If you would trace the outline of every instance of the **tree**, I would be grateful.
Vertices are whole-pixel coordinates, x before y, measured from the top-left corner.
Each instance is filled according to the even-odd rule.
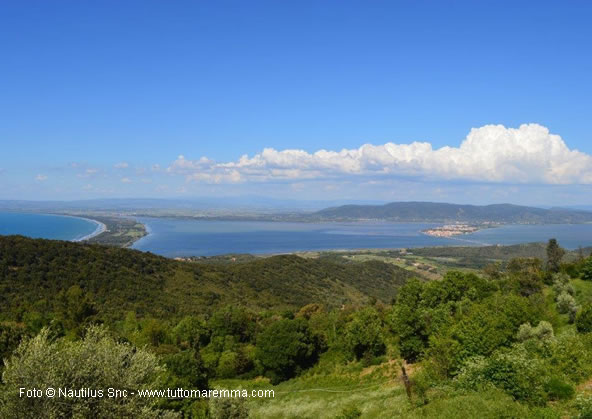
[[[549,240],[546,250],[547,256],[547,270],[554,273],[559,272],[561,265],[561,260],[565,254],[565,250],[559,246],[556,239],[554,238]]]
[[[65,329],[79,335],[88,323],[88,318],[97,313],[91,300],[92,296],[85,292],[77,285],[73,285],[68,290],[60,292],[57,297],[57,307],[58,317],[61,321]]]
[[[163,357],[164,363],[166,367],[166,371],[160,384],[162,388],[180,388],[202,390],[208,390],[208,378],[206,369],[203,363],[199,352],[192,350],[186,350],[174,354],[170,354]],[[203,417],[194,413],[204,411],[207,407],[206,403],[202,400],[198,398],[184,398],[180,399],[169,399],[162,402],[159,406],[164,408],[183,412],[185,417]]]
[[[209,343],[210,333],[206,326],[205,321],[200,318],[193,316],[187,316],[182,319],[179,322],[172,331],[173,338],[179,346],[196,347],[201,347],[206,345]]]
[[[405,284],[399,291],[396,302],[389,318],[389,322],[392,330],[399,338],[399,347],[401,355],[407,361],[413,362],[419,358],[424,350],[427,346],[428,339],[428,335],[424,329],[424,324],[422,320],[422,309],[420,306],[423,289],[422,283],[416,279],[412,279]]]
[[[373,357],[384,354],[386,347],[383,339],[382,322],[376,310],[372,307],[368,307],[355,314],[352,320],[347,324],[345,332],[346,345],[358,360],[366,356]]]
[[[274,383],[291,378],[304,369],[312,366],[318,357],[319,347],[317,340],[311,333],[305,320],[301,319],[282,319],[272,324],[257,337],[257,357]]]
[[[91,326],[86,329],[83,340],[71,341],[64,338],[56,340],[51,339],[49,329],[44,329],[34,338],[24,340],[18,347],[11,358],[7,360],[3,376],[4,387],[0,393],[0,417],[13,418],[132,417],[177,417],[174,413],[158,411],[154,406],[159,400],[154,398],[130,397],[107,397],[107,389],[132,390],[155,388],[157,378],[164,370],[159,365],[156,356],[142,349],[138,349],[129,344],[116,342],[108,333],[105,327]],[[89,389],[95,392],[103,390],[102,397],[95,393],[93,397],[21,397],[19,393],[21,388],[38,389],[43,392],[50,388],[55,389],[64,388],[76,390]]]

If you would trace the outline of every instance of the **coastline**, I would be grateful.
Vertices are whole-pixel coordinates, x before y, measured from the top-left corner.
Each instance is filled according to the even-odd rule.
[[[93,219],[82,217],[76,217],[74,218],[78,218],[93,222],[97,225],[96,229],[91,233],[80,238],[71,240],[71,241],[76,242],[82,242],[90,239],[101,234],[107,230],[106,225],[103,223]]]

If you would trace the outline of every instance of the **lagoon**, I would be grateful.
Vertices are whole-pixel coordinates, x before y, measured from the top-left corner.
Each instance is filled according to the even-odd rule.
[[[470,246],[543,242],[553,237],[557,238],[560,244],[569,249],[592,245],[592,224],[562,225],[509,225],[486,229],[470,234],[449,238],[430,237],[420,231],[442,225],[435,223],[353,222],[349,223],[311,223],[232,221],[214,221],[141,217],[137,220],[145,224],[149,234],[135,243],[133,248],[170,257],[209,256],[232,253],[271,254],[304,251],[361,249],[368,248],[407,248],[437,246]]]

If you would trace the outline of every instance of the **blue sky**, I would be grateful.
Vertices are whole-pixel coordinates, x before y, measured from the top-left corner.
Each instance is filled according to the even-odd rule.
[[[592,204],[592,136],[590,132],[592,55],[592,3],[585,1],[390,1],[150,2],[31,1],[0,4],[0,143],[0,199],[67,199],[138,196],[147,197],[251,195],[313,199],[431,200],[476,203],[505,202],[541,204]],[[476,168],[487,166],[487,153],[492,153],[495,163],[480,174]],[[471,146],[461,147],[472,129],[476,129]],[[414,142],[430,144],[431,150],[410,146]],[[519,153],[508,155],[507,149],[525,145]],[[454,150],[433,153],[446,145]],[[336,155],[314,154],[321,149]]]

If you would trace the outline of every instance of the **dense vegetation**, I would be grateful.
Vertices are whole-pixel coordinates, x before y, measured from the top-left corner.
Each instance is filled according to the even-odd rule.
[[[314,302],[333,307],[354,303],[362,303],[371,298],[387,303],[396,295],[397,289],[413,274],[403,269],[377,261],[355,264],[316,259],[306,259],[289,255],[250,260],[244,263],[187,263],[133,250],[48,240],[34,240],[17,236],[0,237],[0,320],[23,320],[23,316],[45,316],[40,321],[48,321],[52,313],[60,312],[69,297],[91,300],[92,305],[97,312],[94,318],[109,322],[125,311],[134,311],[141,316],[148,315],[169,317],[212,312],[215,308],[238,302],[243,306],[258,309],[295,309]]]
[[[250,259],[238,263],[231,260],[180,262],[126,249],[12,237],[0,238],[0,354],[5,360],[0,397],[0,417],[89,417],[91,410],[102,416],[177,417],[395,417],[591,417],[592,397],[589,391],[592,368],[592,258],[584,254],[566,260],[563,250],[552,240],[544,249],[544,259],[519,257],[479,272],[448,271],[441,280],[414,279],[411,273],[390,263],[290,256]],[[104,400],[95,404],[15,397],[18,386],[69,385],[76,387],[211,388],[215,386],[277,389],[276,399],[218,400],[165,398],[116,402]]]
[[[102,233],[89,239],[88,242],[93,243],[116,246],[123,247],[129,247],[136,241],[147,234],[145,226],[132,218],[119,217],[97,216],[93,214],[91,218],[102,223],[106,226],[106,230]],[[86,216],[85,212],[79,215]]]

